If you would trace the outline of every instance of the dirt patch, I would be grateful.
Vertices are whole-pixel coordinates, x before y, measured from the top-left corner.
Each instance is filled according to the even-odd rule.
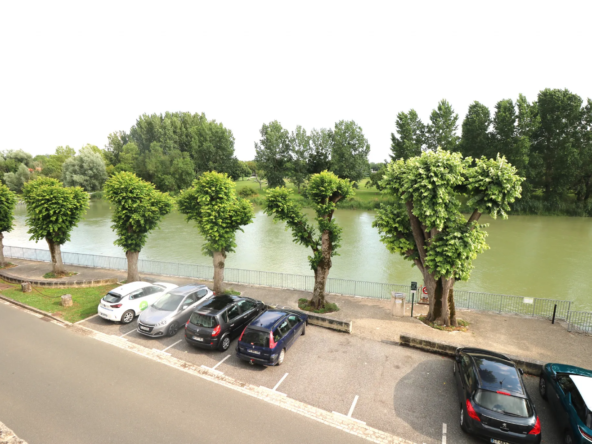
[[[418,318],[421,322],[430,327],[438,330],[452,332],[458,331],[463,332],[467,332],[469,324],[468,322],[461,319],[457,319],[458,326],[456,327],[452,326],[448,327],[440,325],[435,324],[431,322],[427,321],[426,316],[419,316]]]

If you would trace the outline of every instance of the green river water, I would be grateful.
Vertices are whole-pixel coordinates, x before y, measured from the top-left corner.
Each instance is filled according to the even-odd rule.
[[[477,258],[470,281],[458,283],[457,288],[493,293],[557,299],[568,299],[576,302],[575,309],[592,311],[592,218],[549,217],[537,216],[512,216],[507,220],[493,220],[484,216],[481,222],[490,224],[488,242],[491,248]],[[377,230],[371,226],[374,216],[372,211],[338,210],[335,218],[343,229],[343,238],[340,256],[334,258],[330,277],[366,281],[406,284],[413,280],[421,282],[421,275],[409,262],[389,253],[381,242]],[[226,267],[300,274],[312,274],[307,259],[309,252],[305,247],[294,244],[290,232],[285,230],[283,224],[275,223],[257,207],[254,222],[237,235],[238,251],[228,256]],[[165,261],[211,265],[211,258],[201,255],[202,240],[193,225],[185,222],[183,216],[175,212],[165,218],[160,229],[151,234],[139,258]],[[73,231],[71,241],[62,246],[63,251],[115,256],[124,256],[123,251],[114,245],[115,236],[110,227],[111,212],[106,201],[93,201],[85,218]],[[30,241],[25,223],[26,207],[20,204],[16,211],[16,228],[11,232],[5,234],[4,245],[47,249],[47,243]]]

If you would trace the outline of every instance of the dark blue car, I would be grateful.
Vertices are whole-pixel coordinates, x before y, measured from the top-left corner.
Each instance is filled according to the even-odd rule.
[[[239,339],[236,351],[239,358],[252,364],[270,365],[282,365],[286,352],[300,336],[305,334],[305,330],[308,318],[306,314],[300,312],[282,309],[283,310],[269,310],[263,313],[251,322],[245,329]]]
[[[550,402],[554,415],[563,431],[565,444],[583,444],[592,443],[592,371],[577,367],[559,364],[546,364],[543,368],[539,384],[540,395]]]

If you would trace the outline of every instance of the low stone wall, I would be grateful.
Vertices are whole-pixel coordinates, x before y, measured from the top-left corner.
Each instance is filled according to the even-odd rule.
[[[67,281],[56,279],[31,279],[19,277],[3,271],[0,271],[0,278],[8,282],[20,284],[28,281],[31,285],[41,287],[63,288],[82,287],[94,287],[117,283],[118,282],[118,278],[88,280],[65,280]]]
[[[14,433],[14,432],[1,422],[0,423],[0,444],[28,444],[23,440],[18,438]]]
[[[314,325],[338,331],[344,332],[350,334],[352,333],[352,321],[344,320],[339,320],[318,314],[304,311],[285,306],[265,304],[269,309],[285,309],[289,310],[302,312],[308,316],[308,323]]]
[[[456,350],[459,346],[438,341],[429,340],[424,338],[416,337],[409,335],[400,335],[400,345],[415,348],[424,351],[452,357],[454,357]],[[505,354],[504,355],[513,360],[518,368],[522,368],[525,373],[536,376],[540,376],[545,363],[536,360],[532,360]]]

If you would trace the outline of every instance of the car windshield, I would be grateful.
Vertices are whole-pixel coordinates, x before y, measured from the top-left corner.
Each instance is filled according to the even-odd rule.
[[[213,328],[219,324],[214,316],[205,315],[194,312],[190,318],[190,323],[197,326],[209,328]]]
[[[115,303],[119,302],[122,298],[123,297],[119,294],[112,292],[108,292],[103,299],[106,302],[111,303]]]
[[[264,332],[256,330],[247,329],[244,333],[241,342],[247,343],[256,346],[264,347],[269,348],[269,333]]]
[[[513,416],[524,417],[528,417],[532,415],[526,399],[495,392],[486,390],[478,390],[474,399],[477,404],[482,407],[493,411]]]
[[[175,311],[179,306],[184,297],[183,295],[167,293],[157,300],[153,305],[154,308],[165,311]]]

